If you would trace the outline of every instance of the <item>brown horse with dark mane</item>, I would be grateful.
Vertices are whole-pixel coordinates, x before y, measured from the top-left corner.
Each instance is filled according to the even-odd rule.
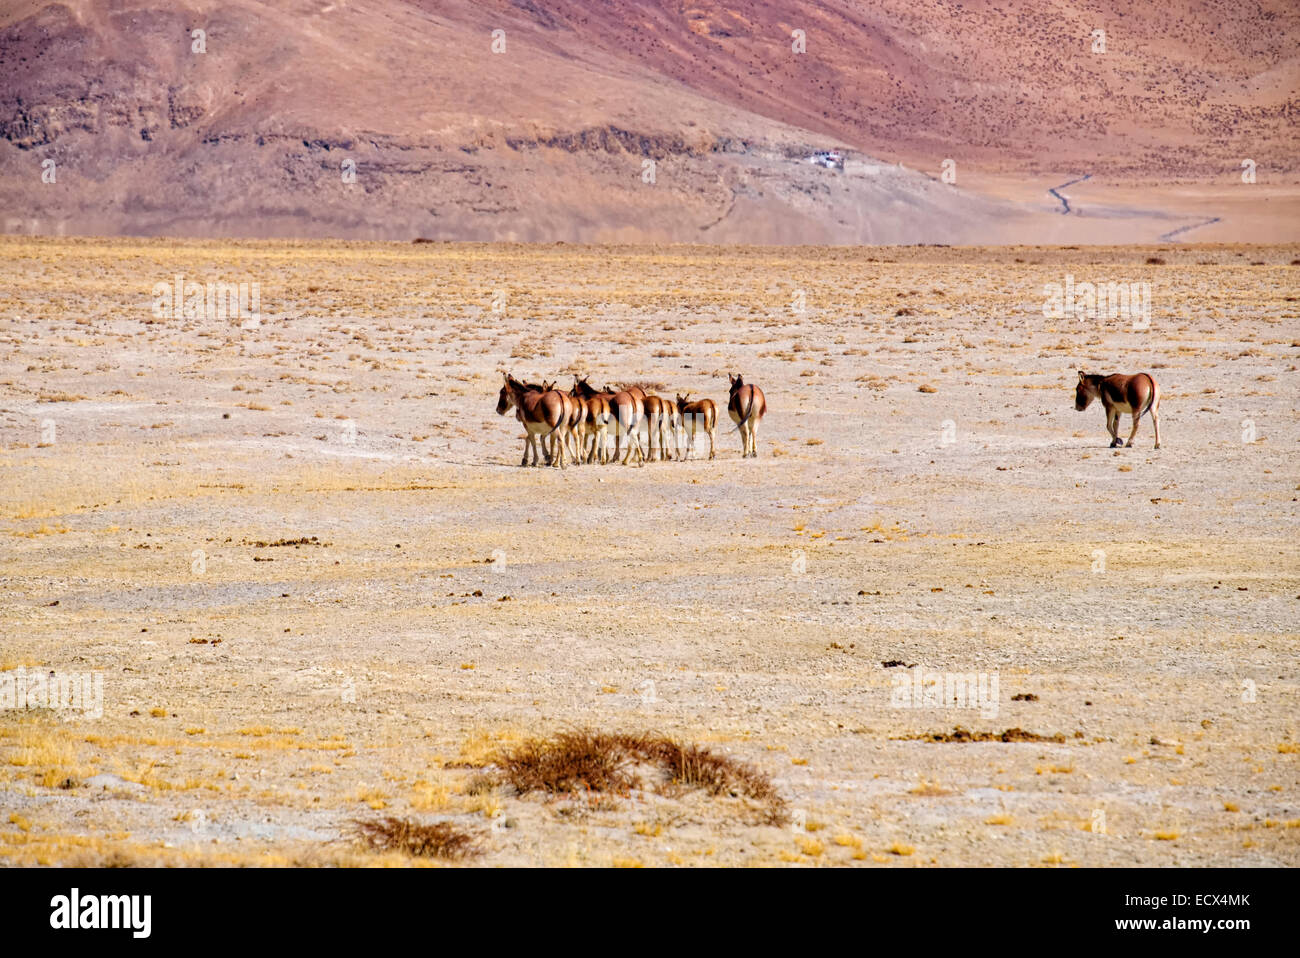
[[[578,403],[582,404],[584,411],[578,423],[579,455],[580,461],[588,463],[597,462],[604,464],[608,461],[607,437],[611,414],[609,401],[603,394],[595,392],[587,383],[587,377],[579,378],[575,373],[574,386],[570,393]],[[592,395],[584,396],[584,387]]]
[[[729,372],[730,388],[728,410],[730,417],[740,431],[742,438],[742,457],[750,456],[757,457],[756,438],[758,425],[766,411],[765,395],[759,386],[744,383],[742,374],[732,377]]]
[[[689,458],[694,446],[697,429],[702,429],[708,434],[710,446],[709,459],[715,458],[715,432],[717,420],[717,412],[715,403],[707,398],[694,401],[690,401],[687,396],[676,394],[676,405],[679,415],[679,423],[688,434],[688,438],[684,438],[684,458]]]
[[[1104,375],[1086,374],[1080,369],[1076,393],[1076,409],[1083,412],[1095,398],[1102,401],[1106,414],[1107,429],[1112,437],[1111,447],[1125,446],[1117,433],[1121,414],[1132,414],[1132,429],[1126,446],[1132,447],[1140,418],[1149,412],[1155,433],[1155,448],[1160,449],[1160,440],[1158,410],[1160,399],[1160,390],[1154,378],[1149,373]]]
[[[575,400],[554,389],[524,383],[503,372],[504,384],[500,392],[496,412],[502,416],[511,408],[516,408],[516,418],[524,425],[526,432],[526,446],[521,466],[528,466],[528,451],[532,450],[534,467],[540,463],[536,440],[553,437],[552,451],[546,456],[549,465],[565,466],[565,443],[567,439],[567,427]]]
[[[575,391],[582,399],[602,398],[609,404],[610,424],[614,428],[615,443],[614,460],[618,460],[622,439],[627,436],[628,448],[623,460],[626,465],[635,448],[639,461],[645,461],[636,433],[640,423],[644,417],[644,392],[637,387],[616,391],[607,388],[601,392],[589,385],[585,379],[575,383]]]

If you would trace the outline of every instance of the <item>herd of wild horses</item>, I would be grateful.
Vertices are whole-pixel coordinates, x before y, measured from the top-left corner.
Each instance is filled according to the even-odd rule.
[[[496,410],[502,416],[512,408],[525,429],[525,447],[522,465],[539,465],[539,446],[547,464],[564,468],[568,460],[581,464],[621,461],[627,465],[634,453],[640,462],[689,457],[699,430],[709,437],[709,459],[715,458],[716,403],[707,398],[693,401],[678,393],[674,402],[648,393],[638,385],[598,390],[575,374],[572,390],[556,389],[556,382],[525,383],[505,372]],[[1132,447],[1140,418],[1149,413],[1155,433],[1155,448],[1160,448],[1158,407],[1160,398],[1159,386],[1149,373],[1102,375],[1079,373],[1075,406],[1080,412],[1099,398],[1104,406],[1111,447],[1126,445],[1117,431],[1122,413],[1132,415],[1132,430],[1126,444]],[[742,457],[757,457],[757,428],[767,410],[763,389],[729,373],[728,414],[742,436]],[[609,452],[610,432],[615,443],[612,458]],[[644,451],[641,445],[641,429],[647,438]]]
[[[557,389],[555,383],[527,384],[505,373],[496,411],[504,416],[512,407],[526,431],[523,464],[539,465],[539,445],[548,465],[565,467],[566,462],[603,464],[621,459],[627,465],[634,453],[640,462],[689,457],[698,431],[703,431],[709,438],[709,459],[715,458],[717,407],[711,399],[690,400],[687,396],[676,395],[675,401],[652,395],[639,386],[598,390],[576,375],[572,390]],[[767,409],[764,394],[759,386],[744,383],[741,375],[731,379],[728,412],[742,435],[743,455],[757,457],[757,428]],[[643,451],[640,437],[643,428],[647,446]],[[608,451],[611,432],[614,443],[613,455]]]

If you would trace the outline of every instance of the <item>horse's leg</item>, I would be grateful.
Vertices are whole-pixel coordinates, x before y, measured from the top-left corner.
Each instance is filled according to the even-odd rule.
[[[624,466],[629,463],[633,451],[635,451],[639,464],[645,464],[646,457],[639,440],[639,423],[628,431],[628,449],[623,462]]]
[[[631,458],[634,448],[640,458],[644,458],[640,446],[639,438],[637,434],[639,430],[639,423],[632,422],[630,417],[626,420],[619,416],[616,428],[616,438],[622,433],[627,443],[627,449],[623,456],[622,464],[627,465]],[[617,446],[615,459],[617,459]]]
[[[1112,438],[1111,447],[1121,446],[1122,443],[1118,436],[1118,429],[1119,415],[1118,411],[1112,410],[1107,410],[1107,429]]]
[[[1160,449],[1159,426],[1158,414],[1154,404],[1150,412],[1155,434],[1155,448]]]
[[[640,445],[639,440],[634,435],[634,427],[630,427],[626,429],[627,449],[624,455],[622,463],[624,465],[628,464],[632,455],[634,446],[640,455]]]
[[[1132,447],[1134,439],[1137,433],[1141,413],[1135,411],[1132,415],[1132,429],[1127,442],[1127,447]]]

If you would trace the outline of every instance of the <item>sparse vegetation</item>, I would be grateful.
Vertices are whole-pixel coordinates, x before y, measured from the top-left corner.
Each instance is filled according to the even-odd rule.
[[[745,764],[694,745],[685,745],[664,736],[650,734],[606,733],[580,729],[559,732],[548,738],[532,738],[497,754],[494,760],[501,780],[523,795],[536,790],[555,795],[569,793],[604,792],[624,794],[635,788],[657,784],[645,782],[642,766],[650,766],[666,776],[656,787],[667,795],[683,789],[700,789],[713,796],[745,797],[765,806],[773,819],[779,819],[785,805],[767,776]]]
[[[3,308],[15,317],[0,365],[7,418],[0,417],[0,558],[11,586],[0,618],[0,682],[21,668],[104,672],[103,717],[0,707],[0,864],[439,864],[447,859],[328,840],[354,818],[446,823],[479,835],[482,865],[737,864],[1038,864],[1048,855],[1102,865],[1120,844],[1136,864],[1294,862],[1294,740],[1286,687],[1294,644],[1278,617],[1300,600],[1296,544],[1285,534],[1298,489],[1282,454],[1297,443],[1294,247],[1082,247],[1077,251],[964,249],[777,249],[36,239],[6,236]],[[723,407],[716,463],[574,470],[565,478],[518,473],[518,424],[493,412],[498,371],[520,337],[552,353],[519,365],[529,379],[579,369],[600,386],[625,377],[724,401],[727,371],[753,370],[772,407],[759,459],[744,463]],[[137,322],[140,290],[155,280],[238,262],[287,319],[250,331],[199,322]],[[1176,423],[1167,450],[1109,450],[1100,410],[1072,411],[1074,366],[1157,369]],[[673,749],[640,744],[605,768],[615,788],[591,789],[592,768],[521,794],[493,762],[569,722],[608,736],[672,740]],[[1041,283],[1151,277],[1154,335],[1039,315]],[[1002,714],[889,708],[891,683],[931,669],[1001,668]],[[771,808],[703,754],[763,771],[805,829],[773,828]],[[1248,650],[1259,701],[1244,709],[1216,663],[1226,647]],[[1124,805],[1129,788],[1188,814],[1170,822]],[[1095,807],[1111,809],[1109,842],[1081,833]],[[510,289],[504,315],[485,314],[488,290]],[[792,282],[809,290],[808,313],[790,311]],[[1233,534],[1206,547],[1206,530],[1230,520]],[[1243,444],[1240,422],[1249,416],[1264,442]],[[1106,574],[1088,569],[1096,548],[1106,549]]]
[[[447,822],[426,824],[390,816],[376,820],[356,820],[352,823],[354,832],[361,843],[372,850],[383,851],[396,851],[415,856],[455,860],[460,860],[479,853],[479,838]]]

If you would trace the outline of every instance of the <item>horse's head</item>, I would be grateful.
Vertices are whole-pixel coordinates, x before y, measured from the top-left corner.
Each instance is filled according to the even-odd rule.
[[[741,375],[731,376],[729,372],[728,374],[730,385],[729,393],[733,395],[744,385],[743,380],[743,374]]]
[[[1090,376],[1079,370],[1079,380],[1076,387],[1076,397],[1075,404],[1076,410],[1081,411],[1085,410],[1093,400],[1099,397],[1100,392],[1098,383],[1100,376]]]
[[[503,372],[504,383],[500,391],[496,411],[498,415],[504,415],[511,407],[515,403],[514,392],[512,386],[513,382],[508,373]]]

